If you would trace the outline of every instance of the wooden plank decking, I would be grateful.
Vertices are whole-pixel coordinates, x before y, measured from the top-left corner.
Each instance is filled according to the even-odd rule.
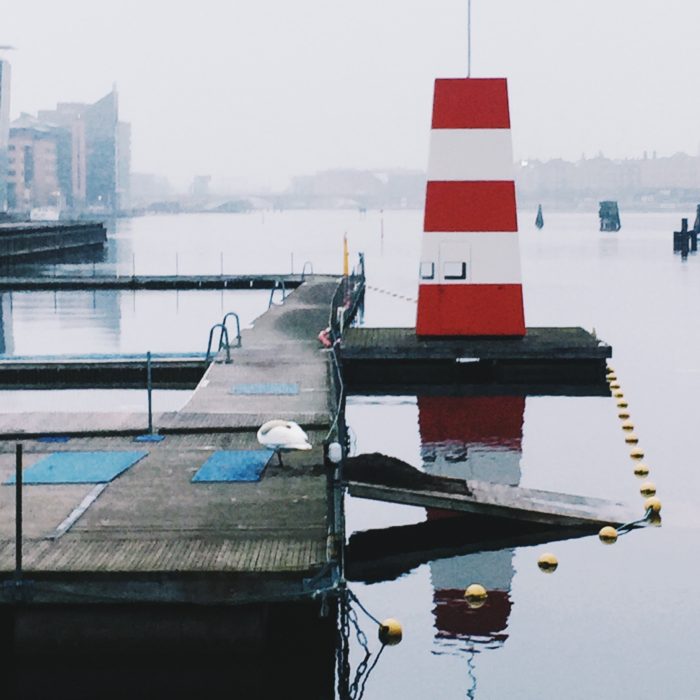
[[[320,573],[334,555],[329,538],[332,529],[328,474],[323,465],[323,443],[333,418],[334,405],[327,353],[321,352],[316,335],[327,325],[330,301],[338,283],[334,278],[314,278],[257,320],[253,329],[244,331],[242,348],[232,350],[233,362],[227,365],[222,354],[210,367],[183,410],[155,416],[154,423],[167,437],[160,443],[136,443],[128,436],[105,437],[103,431],[145,432],[145,416],[104,414],[21,414],[0,417],[0,429],[6,436],[19,427],[29,434],[83,434],[65,443],[25,442],[25,469],[51,451],[146,450],[148,455],[107,485],[74,523],[62,534],[61,525],[94,488],[94,484],[24,486],[24,576],[31,582],[21,588],[22,599],[38,602],[103,602],[113,600],[133,602],[193,602],[217,604],[293,599],[311,594],[305,581]],[[215,451],[259,449],[255,433],[262,422],[276,417],[297,421],[308,431],[314,450],[286,455],[284,468],[271,461],[258,483],[190,483],[194,473]],[[19,593],[11,584],[14,564],[14,488],[0,484],[0,576],[8,583],[0,589],[0,601],[14,601]],[[299,391],[288,395],[231,393],[234,384],[294,384]],[[0,483],[5,482],[14,469],[14,443],[6,439],[0,446]]]

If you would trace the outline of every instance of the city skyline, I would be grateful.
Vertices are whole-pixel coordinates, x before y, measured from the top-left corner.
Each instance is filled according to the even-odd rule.
[[[13,65],[12,116],[64,100],[95,101],[114,80],[119,85],[123,118],[133,124],[133,170],[163,174],[182,186],[196,174],[211,174],[214,178],[241,177],[255,184],[279,187],[294,175],[332,168],[426,168],[433,79],[467,74],[467,0],[444,0],[434,5],[390,0],[378,7],[363,0],[340,8],[317,0],[301,0],[293,5],[271,0],[225,8],[212,0],[204,0],[195,8],[156,1],[145,7],[129,0],[117,6],[69,0],[60,4],[9,0],[0,40],[18,47],[9,57]],[[673,0],[662,11],[623,0],[612,6],[599,0],[572,0],[563,7],[551,0],[525,5],[514,0],[473,2],[472,76],[505,76],[509,78],[515,159],[575,158],[602,152],[614,159],[641,155],[645,151],[698,153],[700,109],[689,88],[694,30],[700,19],[700,7]]]

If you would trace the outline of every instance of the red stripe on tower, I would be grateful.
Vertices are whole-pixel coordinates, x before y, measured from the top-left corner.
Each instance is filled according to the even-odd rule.
[[[467,79],[436,79],[435,87],[421,264],[417,324],[417,334],[423,336],[523,336],[525,331],[520,264],[507,85],[506,79]]]

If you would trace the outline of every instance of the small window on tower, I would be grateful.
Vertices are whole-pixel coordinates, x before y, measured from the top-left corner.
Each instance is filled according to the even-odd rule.
[[[450,261],[443,264],[443,276],[445,280],[465,280],[467,275],[467,266],[466,262]]]
[[[432,262],[421,262],[420,267],[420,278],[424,280],[429,280],[434,279],[435,275],[435,264]]]

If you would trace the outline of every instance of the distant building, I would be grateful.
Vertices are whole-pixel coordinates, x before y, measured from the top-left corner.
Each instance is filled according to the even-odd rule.
[[[0,212],[5,211],[7,207],[7,180],[8,158],[9,135],[10,113],[10,83],[11,71],[9,62],[0,59]]]
[[[210,194],[211,175],[199,175],[193,177],[190,187],[190,195],[193,200],[206,200]]]
[[[58,105],[56,110],[43,110],[38,113],[39,121],[53,127],[57,135],[57,164],[59,184],[64,200],[65,206],[70,209],[79,211],[85,208],[86,200],[86,142],[84,114],[83,106],[78,104],[63,103]]]
[[[86,208],[105,213],[115,213],[129,207],[130,173],[130,124],[118,121],[118,92],[114,89],[94,104],[80,103],[59,103],[55,110],[41,110],[38,115],[40,122],[56,132],[58,177],[65,206],[73,210],[80,211]]]
[[[130,206],[140,208],[147,208],[154,203],[163,204],[168,201],[173,199],[173,188],[165,176],[147,173],[131,173],[130,180]]]
[[[131,208],[131,124],[119,121],[117,129],[117,204],[119,210],[123,211]]]
[[[57,157],[57,133],[51,128],[42,124],[35,118],[23,113],[20,118],[11,123],[8,148],[7,189],[7,201],[9,210],[26,211],[39,207],[61,207],[61,195],[58,178]]]
[[[87,152],[87,206],[113,212],[119,209],[118,194],[118,97],[115,89],[95,103],[87,107],[85,112]]]

